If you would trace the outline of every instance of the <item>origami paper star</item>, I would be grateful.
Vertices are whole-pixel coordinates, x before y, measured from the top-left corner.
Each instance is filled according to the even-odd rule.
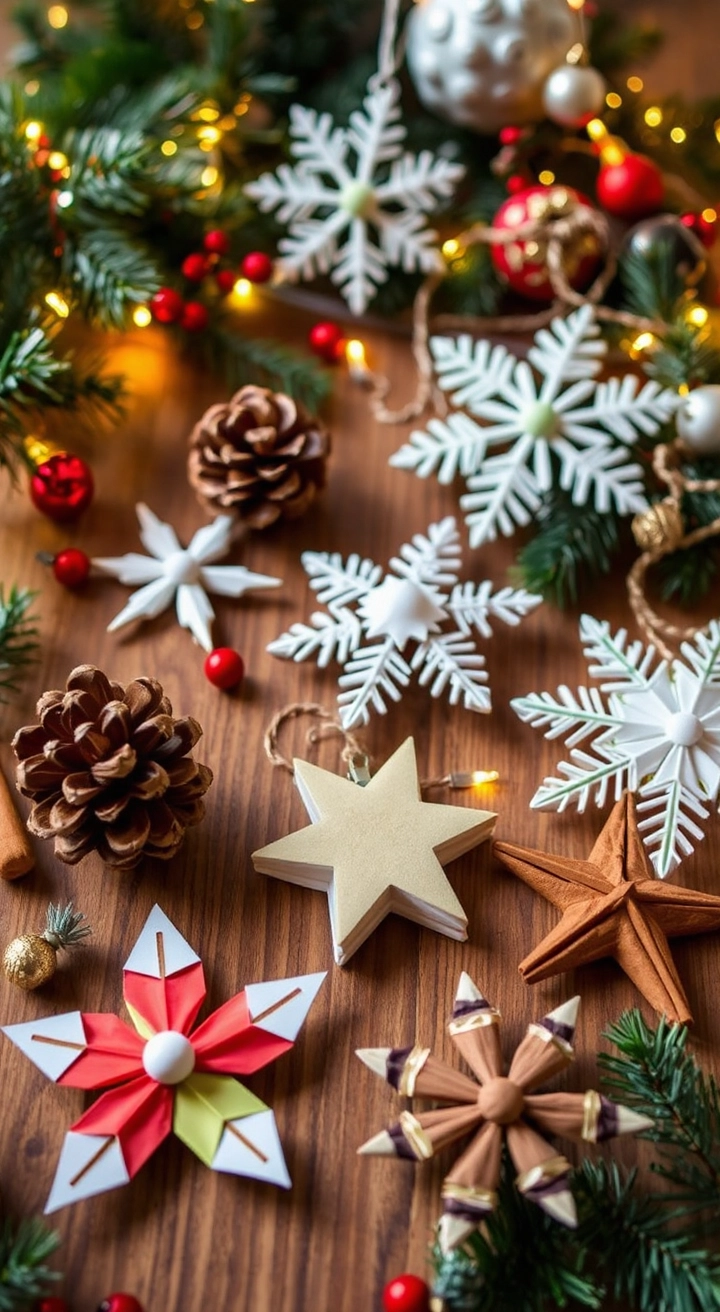
[[[492,834],[495,814],[461,807],[422,802],[413,740],[409,737],[364,787],[301,760],[294,760],[295,780],[313,824],[252,853],[253,865],[258,871],[328,893],[334,955],[337,964],[344,964],[391,911],[396,913],[461,941],[467,939],[467,918],[443,871],[443,865],[473,848]]]
[[[555,856],[503,842],[494,844],[494,853],[516,875],[563,912],[561,921],[520,964],[520,972],[529,984],[606,957],[613,957],[653,1007],[672,1021],[687,1023],[693,1018],[669,948],[668,938],[688,936],[720,928],[720,897],[661,883],[656,879],[638,831],[635,799],[627,792],[615,806],[598,837],[587,861]]]
[[[518,1173],[515,1185],[522,1194],[560,1222],[572,1228],[576,1223],[575,1204],[567,1182],[571,1166],[564,1156],[557,1155],[543,1135],[556,1134],[588,1142],[600,1142],[624,1133],[637,1133],[650,1127],[653,1121],[590,1090],[585,1093],[531,1094],[533,1090],[570,1065],[579,998],[568,1001],[531,1026],[515,1053],[507,1077],[503,1076],[499,1031],[500,1013],[488,1003],[468,975],[462,972],[448,1031],[478,1083],[431,1055],[430,1049],[419,1047],[358,1049],[357,1056],[405,1097],[425,1097],[448,1105],[426,1113],[402,1112],[397,1124],[373,1137],[358,1150],[361,1155],[382,1155],[423,1161],[470,1133],[474,1136],[442,1184],[444,1211],[438,1234],[444,1253],[460,1245],[496,1206],[503,1139]]]
[[[130,586],[142,585],[108,626],[108,632],[112,632],[135,620],[156,617],[175,601],[178,623],[189,630],[197,642],[208,652],[214,648],[210,627],[216,615],[206,592],[238,598],[248,590],[280,586],[282,581],[273,577],[251,572],[242,565],[220,566],[214,563],[223,558],[230,550],[236,525],[233,516],[220,516],[196,532],[187,548],[182,547],[172,526],[163,522],[145,505],[141,503],[136,506],[140,527],[140,539],[150,554],[129,553],[121,557],[92,559],[92,572],[113,577]]]
[[[201,961],[160,908],[155,905],[124,967],[124,996],[135,1030],[113,1015],[75,1012],[6,1027],[3,1032],[51,1079],[61,1085],[89,1090],[111,1087],[79,1119],[66,1136],[45,1212],[50,1213],[65,1205],[128,1183],[172,1130],[210,1169],[255,1178],[287,1188],[291,1186],[272,1110],[229,1074],[253,1074],[290,1050],[326,973],[247,986],[192,1031],[206,992]]]

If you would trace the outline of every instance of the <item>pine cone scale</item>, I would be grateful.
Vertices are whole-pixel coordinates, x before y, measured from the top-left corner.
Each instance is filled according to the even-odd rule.
[[[103,792],[103,785],[96,782],[89,772],[66,775],[62,782],[62,795],[69,804],[77,806],[84,806],[91,802]]]
[[[109,758],[96,762],[91,769],[91,774],[96,781],[102,784],[118,779],[126,779],[135,769],[138,762],[137,754],[130,745],[127,743]]]

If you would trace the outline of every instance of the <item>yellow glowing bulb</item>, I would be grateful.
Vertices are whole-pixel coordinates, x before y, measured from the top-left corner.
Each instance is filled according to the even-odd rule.
[[[690,389],[688,384],[683,383],[678,386],[678,394],[681,396],[685,396],[689,395]]]
[[[53,290],[47,293],[45,297],[46,304],[61,318],[67,318],[69,314],[69,308],[68,304],[58,292]]]
[[[47,162],[50,169],[58,171],[62,170],[67,166],[68,162],[67,158],[63,152],[59,151],[52,151],[48,156]]]
[[[458,789],[475,787],[495,782],[499,779],[499,772],[495,770],[477,770],[475,771],[457,771],[450,774],[447,781],[452,788]]]
[[[489,771],[472,771],[472,779],[473,785],[480,785],[495,782],[499,779],[499,772],[494,769]]]
[[[358,339],[349,339],[345,346],[345,354],[348,365],[356,368],[364,365],[366,361],[365,348],[363,342]]]
[[[607,106],[612,109],[619,109],[622,105],[622,98],[617,92],[608,92],[605,98]]]
[[[25,128],[25,136],[28,141],[32,142],[36,142],[42,134],[42,123],[35,121],[29,121]]]
[[[32,79],[25,83],[24,90],[29,97],[31,97],[37,94],[40,88],[40,82],[36,79]]]
[[[47,12],[47,20],[50,26],[56,29],[62,29],[67,25],[69,17],[68,11],[63,5],[57,4],[50,6]]]
[[[201,106],[198,110],[196,117],[201,120],[207,123],[213,123],[217,121],[220,116],[220,112],[218,108],[210,104]]]
[[[216,144],[221,138],[221,133],[216,126],[202,126],[198,131],[198,139],[202,142],[207,142],[211,145]]]
[[[541,184],[545,186],[551,186],[555,181],[555,176],[554,172],[548,169],[544,169],[539,174],[538,179]]]
[[[651,106],[645,111],[644,118],[647,125],[654,128],[659,126],[663,120],[663,112],[659,106]]]
[[[212,187],[217,181],[219,176],[219,172],[217,168],[213,166],[207,166],[203,171],[201,175],[201,182],[204,187]]]
[[[673,142],[677,144],[683,143],[687,138],[687,132],[680,126],[672,128],[670,133],[670,137]]]
[[[704,221],[711,224],[716,222],[718,217],[717,210],[712,207],[708,207],[702,210],[701,216]]]
[[[579,11],[583,9],[585,4],[585,0],[568,0],[568,4],[570,8],[576,11]]]
[[[178,147],[177,142],[167,139],[161,143],[160,149],[164,156],[170,157],[177,153]]]
[[[586,130],[591,140],[598,142],[605,138],[608,134],[604,123],[598,117],[590,120],[586,126]]]
[[[614,137],[608,136],[603,142],[601,146],[601,159],[604,166],[615,166],[621,164],[627,156],[627,150],[623,142],[619,139]]]
[[[46,441],[32,434],[28,434],[23,441],[23,447],[32,465],[36,466],[45,462],[57,449],[52,446]]]
[[[252,284],[247,278],[240,278],[235,282],[233,290],[236,295],[241,299],[245,299],[249,298],[252,292]]]
[[[144,305],[139,305],[134,310],[132,315],[133,321],[137,327],[143,328],[148,327],[152,320],[152,315],[148,307]]]
[[[708,322],[709,312],[705,306],[699,305],[695,305],[690,308],[686,315],[687,321],[694,326],[699,327],[703,327]]]
[[[643,79],[638,76],[633,75],[633,76],[628,77],[626,85],[629,90],[634,93],[640,93],[644,87]]]
[[[720,142],[720,118],[714,122],[714,132],[717,140]]]
[[[647,331],[638,335],[632,344],[632,350],[639,352],[649,349],[655,342],[655,338],[652,332]]]
[[[197,30],[204,25],[204,16],[199,11],[195,11],[187,15],[186,26],[191,30]]]
[[[448,260],[458,253],[460,248],[459,243],[456,239],[452,238],[445,241],[442,245],[442,253]]]

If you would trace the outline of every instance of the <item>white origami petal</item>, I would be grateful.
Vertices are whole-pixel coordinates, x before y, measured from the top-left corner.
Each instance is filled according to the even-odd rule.
[[[119,1140],[105,1135],[90,1135],[69,1131],[65,1137],[52,1187],[45,1209],[46,1216],[62,1207],[128,1183],[130,1178],[123,1156]]]
[[[202,580],[209,591],[218,595],[237,597],[252,589],[281,586],[283,580],[253,572],[240,565],[235,566],[204,566],[200,571]]]
[[[94,558],[91,563],[94,572],[116,578],[124,584],[132,586],[147,583],[164,576],[163,562],[151,557],[135,553],[129,553],[120,557]]]
[[[183,550],[174,530],[171,525],[162,521],[143,503],[138,503],[136,510],[140,524],[140,539],[148,551],[159,560],[163,560]]]
[[[220,515],[213,522],[200,528],[193,537],[187,549],[189,553],[196,562],[200,564],[210,563],[221,558],[226,555],[232,543],[235,521],[232,517],[225,515]]]
[[[86,1048],[87,1042],[81,1012],[74,1012],[4,1027],[3,1031],[20,1050],[51,1080],[56,1081],[68,1070]]]
[[[136,619],[154,618],[165,610],[171,603],[175,593],[175,585],[172,580],[162,577],[148,584],[130,597],[126,605],[110,623],[107,628],[107,632],[113,632]]]
[[[215,616],[213,607],[203,588],[198,584],[182,584],[177,588],[176,605],[177,618],[181,626],[188,629],[203,649],[208,652],[212,651],[214,645],[211,632],[211,626]]]
[[[252,1024],[278,1037],[294,1041],[326,976],[327,971],[304,976],[261,983],[246,986],[245,995]]]
[[[212,1169],[260,1180],[289,1189],[291,1184],[281,1145],[273,1112],[267,1110],[228,1122],[225,1127],[216,1153],[212,1163]]]
[[[200,959],[159,906],[156,904],[151,911],[131,952],[124,966],[124,970],[145,975],[154,978],[160,978],[170,976],[198,963]],[[160,943],[164,962],[164,972],[160,964]]]

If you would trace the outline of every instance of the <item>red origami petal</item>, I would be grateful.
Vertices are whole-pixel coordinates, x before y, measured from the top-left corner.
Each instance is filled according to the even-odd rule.
[[[173,974],[160,978],[124,970],[124,996],[127,1003],[157,1032],[172,1030],[187,1034],[198,1013],[206,994],[202,963],[197,963]]]
[[[244,991],[228,1001],[205,1020],[191,1036],[196,1056],[196,1070],[218,1072],[241,1075],[255,1072],[290,1050],[293,1045],[292,1041],[271,1034],[253,1025],[250,1020],[246,996]]]
[[[82,1020],[87,1046],[73,1063],[57,1080],[57,1084],[89,1090],[106,1087],[134,1078],[143,1073],[142,1054],[144,1042],[135,1032],[118,1017],[108,1014],[94,1014],[82,1013]]]
[[[144,1075],[126,1086],[106,1092],[98,1100],[71,1128],[74,1132],[109,1137],[109,1143],[114,1137],[118,1139],[129,1176],[133,1177],[172,1130],[173,1106],[173,1092],[170,1087],[159,1084]]]

